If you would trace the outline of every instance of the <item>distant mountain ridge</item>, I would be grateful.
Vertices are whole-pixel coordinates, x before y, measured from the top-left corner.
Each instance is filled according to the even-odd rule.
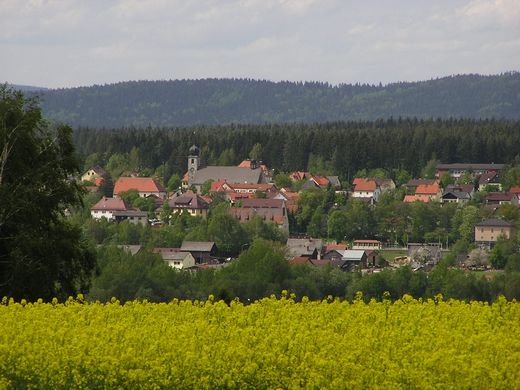
[[[30,92],[45,91],[49,89],[45,87],[31,86],[27,85],[23,85],[11,84],[7,83],[7,85],[11,88],[24,92]]]
[[[41,91],[36,93],[41,96],[44,114],[51,119],[68,123],[77,127],[115,128],[122,127],[166,127],[200,125],[218,125],[234,123],[280,123],[295,122],[310,123],[346,120],[373,120],[392,117],[443,118],[487,118],[520,119],[520,72],[511,72],[498,75],[459,75],[418,82],[402,82],[379,86],[363,84],[333,86],[327,83],[313,82],[274,82],[262,80],[238,79],[217,79],[122,82],[115,84]]]

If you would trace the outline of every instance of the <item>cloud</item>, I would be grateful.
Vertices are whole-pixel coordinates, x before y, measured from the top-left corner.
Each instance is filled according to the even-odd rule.
[[[520,2],[515,0],[440,0],[433,2],[420,2],[413,0],[369,0],[361,2],[353,0],[188,0],[46,0],[34,1],[4,0],[0,3],[0,51],[7,54],[0,65],[0,76],[10,82],[55,86],[84,85],[134,79],[200,78],[207,77],[246,77],[279,80],[319,80],[333,82],[385,82],[410,79],[415,80],[469,71],[491,73],[518,68],[520,53],[518,38],[520,34]]]

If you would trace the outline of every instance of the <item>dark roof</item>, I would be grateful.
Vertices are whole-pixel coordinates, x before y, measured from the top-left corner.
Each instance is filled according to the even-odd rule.
[[[470,193],[458,191],[449,191],[451,192],[447,192],[441,197],[444,199],[454,199],[452,198],[461,199],[465,199],[469,200],[471,198],[469,194]]]
[[[262,181],[262,170],[259,168],[254,169],[229,166],[209,166],[198,170],[194,173],[193,184],[201,185],[209,180],[217,181],[224,180],[229,183],[252,183],[257,184]]]
[[[490,192],[486,197],[486,201],[511,201],[515,196],[515,194],[503,192]]]
[[[505,165],[503,164],[496,164],[492,163],[488,164],[476,163],[454,163],[450,164],[439,164],[435,167],[439,170],[448,170],[452,169],[469,170],[503,170]]]
[[[117,211],[113,212],[113,216],[116,217],[147,217],[148,215],[147,211],[142,211],[138,209],[133,209],[135,210],[131,210]]]
[[[430,185],[434,183],[436,181],[433,179],[410,179],[406,184],[407,187],[416,187],[420,185]]]
[[[200,151],[198,147],[196,145],[192,145],[189,149],[189,155],[192,156],[198,156]]]
[[[199,252],[211,252],[215,246],[215,242],[210,242],[188,241],[183,241],[180,249],[181,251],[185,251],[192,252],[192,251]]]
[[[475,189],[473,184],[450,184],[446,186],[446,192],[452,192],[454,191],[465,192],[469,193],[474,192]]]
[[[506,221],[499,219],[489,219],[485,220],[474,225],[477,226],[495,226],[510,227],[514,227],[514,225]]]
[[[209,209],[209,204],[200,196],[190,191],[178,197],[172,198],[169,202],[169,206],[173,208],[179,208],[202,209]]]

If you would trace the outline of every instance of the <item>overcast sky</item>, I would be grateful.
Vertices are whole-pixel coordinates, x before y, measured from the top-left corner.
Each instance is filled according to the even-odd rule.
[[[230,77],[278,80],[328,81],[334,84],[362,82],[371,83],[422,80],[448,75],[466,73],[491,74],[520,69],[520,0],[362,0],[356,1],[340,0],[90,0],[0,0],[0,81],[37,86],[62,87],[111,83],[120,81],[220,77]]]

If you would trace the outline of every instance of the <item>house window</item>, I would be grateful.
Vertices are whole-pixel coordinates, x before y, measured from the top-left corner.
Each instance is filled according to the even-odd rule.
[[[491,233],[495,232],[494,231],[493,227],[492,229],[491,227]]]

